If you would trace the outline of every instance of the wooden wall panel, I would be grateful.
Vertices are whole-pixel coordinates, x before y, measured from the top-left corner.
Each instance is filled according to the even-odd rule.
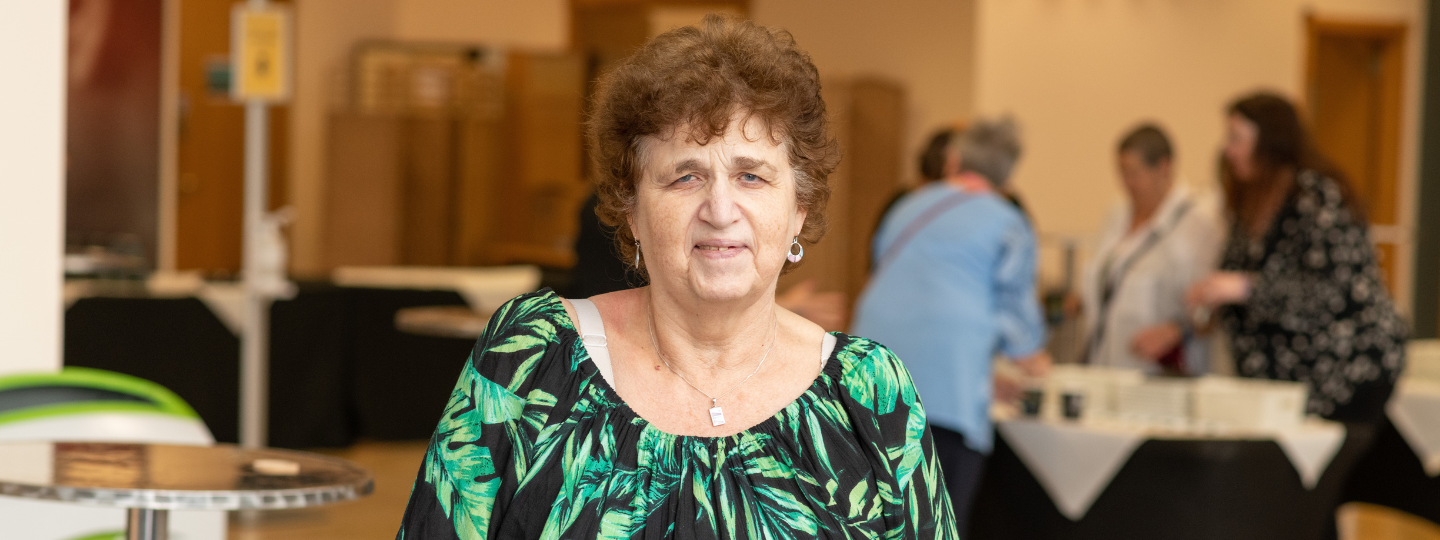
[[[902,186],[900,162],[903,158],[904,92],[900,84],[877,78],[862,77],[850,79],[829,79],[824,81],[822,93],[832,120],[832,128],[842,147],[843,159],[829,180],[832,194],[828,207],[829,230],[819,244],[806,247],[805,263],[781,279],[781,291],[805,279],[814,279],[820,291],[842,291],[851,307],[868,280],[870,264],[870,242],[884,206]]]
[[[496,227],[499,237],[491,257],[492,263],[530,262],[547,266],[567,267],[573,264],[573,239],[578,228],[577,209],[591,188],[583,181],[581,113],[585,83],[583,62],[577,54],[512,53],[510,57],[506,78],[507,174],[494,188],[498,199],[506,202],[495,209],[500,220]]]
[[[897,83],[875,78],[859,78],[854,83],[850,117],[851,135],[846,154],[852,163],[850,178],[851,199],[848,208],[848,217],[851,221],[849,270],[850,280],[844,290],[851,299],[858,297],[868,279],[871,262],[870,245],[885,206],[902,186],[902,180],[898,173],[902,170],[905,108],[903,88]]]
[[[324,241],[326,267],[348,265],[391,265],[400,263],[401,197],[403,122],[399,117],[341,113],[331,116],[328,163],[329,179],[326,184]]]
[[[413,117],[405,121],[405,139],[402,143],[403,153],[401,241],[401,264],[434,266],[452,264],[451,252],[458,226],[454,209],[457,189],[457,143],[456,122],[450,115]]]

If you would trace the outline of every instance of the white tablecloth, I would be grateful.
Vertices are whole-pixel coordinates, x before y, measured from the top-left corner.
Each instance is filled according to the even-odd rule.
[[[1072,520],[1080,520],[1141,443],[1149,439],[1172,440],[1274,440],[1289,459],[1307,488],[1313,488],[1323,472],[1343,444],[1345,433],[1343,424],[1314,420],[1293,429],[1269,433],[1235,433],[1219,434],[1189,433],[1122,423],[1088,424],[1026,420],[1003,420],[996,424],[1000,433],[1045,489],[1061,513]]]
[[[541,276],[538,267],[526,265],[495,267],[426,267],[396,266],[374,267],[340,267],[333,272],[332,278],[336,285],[350,287],[405,289],[452,290],[460,294],[475,312],[491,313],[502,304],[518,295],[534,291],[539,287]]]
[[[155,274],[142,283],[137,282],[133,287],[123,287],[123,291],[112,291],[113,286],[94,280],[79,279],[66,281],[64,287],[64,301],[67,309],[81,298],[97,296],[109,296],[119,292],[121,296],[138,296],[152,298],[179,298],[194,297],[202,301],[223,324],[237,336],[242,334],[246,304],[245,291],[239,282],[206,282],[196,272],[169,272]]]
[[[1440,381],[1401,378],[1387,406],[1388,416],[1398,431],[1419,458],[1427,474],[1433,477],[1440,476]]]
[[[480,313],[489,313],[515,296],[536,290],[540,282],[540,270],[535,266],[519,265],[498,267],[344,267],[334,270],[333,279],[338,286],[394,289],[451,290],[461,295],[472,309]],[[158,272],[145,281],[123,291],[127,295],[142,295],[153,298],[171,298],[194,297],[202,301],[226,327],[238,336],[242,334],[246,307],[246,294],[240,282],[207,282],[196,272]],[[80,298],[106,294],[105,287],[95,280],[66,280],[64,296],[67,308]]]

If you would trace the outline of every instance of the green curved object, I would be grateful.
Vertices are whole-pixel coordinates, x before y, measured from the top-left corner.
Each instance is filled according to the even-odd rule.
[[[58,372],[18,374],[0,377],[0,391],[29,387],[50,386],[67,386],[103,390],[141,397],[145,402],[109,400],[93,400],[41,405],[0,413],[0,425],[46,417],[99,412],[125,412],[154,414],[199,420],[199,416],[183,399],[161,385],[138,377],[97,369],[77,367],[67,367]]]
[[[125,540],[127,534],[123,531],[116,531],[118,532],[113,532],[94,534],[75,538],[70,540]]]

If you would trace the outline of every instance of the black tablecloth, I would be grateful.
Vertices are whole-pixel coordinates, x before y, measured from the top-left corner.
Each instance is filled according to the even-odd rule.
[[[434,305],[465,305],[464,298],[453,292],[370,289],[349,289],[352,357],[355,377],[353,386],[359,433],[369,438],[391,440],[428,439],[438,422],[465,362],[474,344],[474,340],[426,336],[404,333],[395,328],[394,313],[401,308]]]
[[[394,314],[399,308],[432,305],[465,305],[462,297],[454,292],[344,288],[308,282],[294,299],[277,301],[271,309],[269,445],[294,448],[347,445],[360,437],[374,439],[426,439],[431,434],[471,347],[473,340],[410,335],[394,329]],[[238,434],[239,341],[200,300],[192,298],[93,298],[82,298],[66,311],[65,365],[105,369],[133,375],[165,385],[192,405],[219,442],[236,442]]]
[[[1334,513],[1347,475],[1371,437],[1362,429],[1350,430],[1344,445],[1313,490],[1304,489],[1296,470],[1276,443],[1268,441],[1152,440],[1142,443],[1078,523],[1062,515],[1033,475],[998,432],[971,515],[971,536],[975,539],[1107,539],[1130,538],[1161,539],[1318,539],[1333,535]]]
[[[1387,418],[1379,426],[1374,443],[1356,465],[1345,490],[1345,500],[1373,503],[1404,511],[1440,524],[1440,478],[1431,477],[1426,474],[1419,458]]]
[[[194,298],[97,298],[82,298],[65,312],[64,365],[112,370],[153,381],[178,394],[194,408],[219,442],[236,442],[238,430],[239,339],[218,320],[204,303]]]

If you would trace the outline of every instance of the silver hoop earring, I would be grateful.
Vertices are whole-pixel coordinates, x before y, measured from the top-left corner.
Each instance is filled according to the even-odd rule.
[[[803,259],[804,253],[804,248],[798,241],[798,236],[792,242],[791,248],[798,248],[798,254],[793,249],[787,250],[787,260],[792,263],[798,263]]]
[[[640,266],[640,244],[637,238],[634,242],[635,252],[635,256],[634,265],[637,270]]]

